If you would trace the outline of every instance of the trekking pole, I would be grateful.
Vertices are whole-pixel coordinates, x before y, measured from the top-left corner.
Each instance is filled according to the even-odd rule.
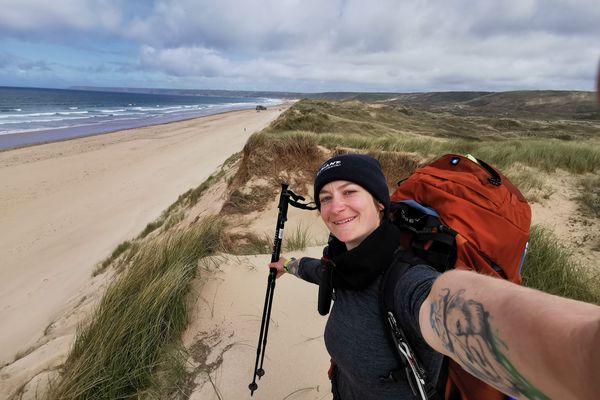
[[[256,377],[261,378],[265,373],[263,365],[267,342],[267,338],[272,306],[277,270],[276,268],[270,268],[268,278],[260,332],[258,341],[257,350],[253,380],[249,385],[251,392],[251,397],[258,386],[256,382]],[[282,187],[278,206],[279,212],[275,231],[271,263],[277,262],[280,258],[280,254],[283,237],[284,227],[287,217],[288,205],[290,204],[295,207],[310,210],[315,208],[299,202],[305,198],[297,195],[288,189],[288,183],[282,183]]]

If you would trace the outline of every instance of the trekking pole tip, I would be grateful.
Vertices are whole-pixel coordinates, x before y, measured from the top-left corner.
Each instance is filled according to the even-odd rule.
[[[254,391],[257,390],[258,386],[257,384],[253,382],[254,383],[249,384],[249,388],[251,391],[251,396],[253,396]]]

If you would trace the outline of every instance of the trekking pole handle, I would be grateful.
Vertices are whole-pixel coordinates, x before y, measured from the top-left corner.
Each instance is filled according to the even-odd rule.
[[[274,237],[272,254],[271,261],[273,263],[278,261],[280,256],[281,247],[283,239],[285,222],[287,221],[287,215],[288,207],[290,196],[288,189],[289,185],[284,182],[281,187],[281,191],[278,208],[279,209],[276,229]],[[271,268],[271,273],[275,269],[275,274],[276,272],[275,268]]]

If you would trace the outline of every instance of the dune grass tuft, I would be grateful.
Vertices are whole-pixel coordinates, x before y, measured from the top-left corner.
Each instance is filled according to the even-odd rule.
[[[577,198],[581,209],[587,214],[596,218],[600,218],[600,176],[588,176],[581,179],[580,183],[581,193]]]
[[[230,233],[225,236],[225,240],[224,251],[236,255],[250,255],[271,253],[273,245],[273,238],[266,233],[259,235],[252,232],[246,232],[242,234],[236,234]]]
[[[305,250],[309,246],[310,240],[310,235],[307,228],[303,227],[300,223],[295,230],[285,236],[283,241],[283,245],[284,251],[288,251]]]
[[[505,170],[504,173],[509,179],[521,192],[529,202],[539,202],[550,197],[554,191],[551,185],[547,183],[545,175],[538,170],[518,163]]]
[[[268,254],[272,253],[273,249],[273,243],[274,239],[272,235],[266,232],[260,234],[256,234],[252,232],[246,232],[242,234],[236,233],[230,233],[226,235],[224,249],[226,252],[237,255],[245,255]],[[310,236],[308,229],[299,224],[294,231],[289,231],[289,228],[285,230],[282,246],[282,251],[289,252],[287,251],[303,250],[310,245]]]
[[[92,319],[90,324],[80,329],[72,351],[64,365],[60,381],[53,389],[51,398],[70,399],[114,399],[135,397],[138,392],[147,388],[152,382],[152,377],[164,361],[163,354],[164,349],[177,343],[187,323],[186,295],[190,281],[195,276],[199,259],[215,253],[220,247],[223,224],[213,217],[207,217],[185,232],[176,232],[154,240],[142,246],[133,260],[130,268],[109,287]]]
[[[130,241],[125,241],[118,245],[113,251],[110,256],[101,262],[95,269],[92,276],[95,276],[105,271],[111,264],[113,262],[120,256],[124,253],[129,250],[131,253],[136,251],[137,247],[132,245],[134,244]]]
[[[582,301],[600,305],[600,274],[580,265],[573,260],[570,252],[561,245],[557,237],[548,229],[542,226],[534,225],[531,230],[530,243],[530,249],[526,257],[522,272],[524,285],[549,293]]]

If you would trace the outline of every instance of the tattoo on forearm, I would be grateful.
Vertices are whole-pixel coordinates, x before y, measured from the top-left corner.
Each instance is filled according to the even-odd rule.
[[[530,384],[515,368],[505,354],[508,349],[507,345],[496,335],[492,331],[490,324],[491,316],[484,308],[482,304],[464,297],[465,291],[461,290],[455,293],[446,288],[442,292],[438,300],[431,303],[430,316],[430,324],[446,349],[456,355],[464,369],[476,377],[497,387],[506,393],[522,396],[536,400],[550,399],[538,389]]]

